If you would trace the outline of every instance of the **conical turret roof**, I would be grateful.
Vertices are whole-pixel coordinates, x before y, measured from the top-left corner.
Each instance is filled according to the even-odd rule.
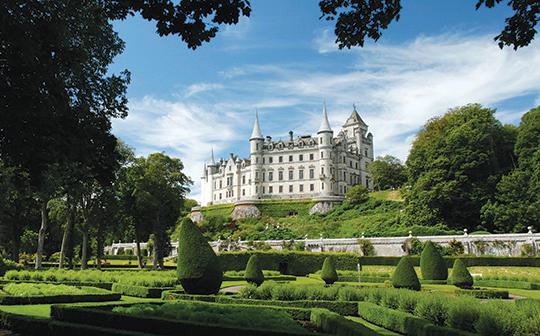
[[[262,139],[264,140],[260,127],[259,122],[259,115],[257,110],[256,113],[256,119],[254,124],[252,133],[250,139],[250,140],[255,139]]]
[[[328,119],[326,107],[326,102],[324,102],[323,107],[323,112],[321,124],[319,129],[317,133],[326,132],[333,132],[330,126]]]

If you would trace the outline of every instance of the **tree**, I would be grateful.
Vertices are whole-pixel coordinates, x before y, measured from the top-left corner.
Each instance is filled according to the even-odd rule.
[[[421,285],[418,278],[413,266],[410,260],[410,258],[405,256],[401,258],[393,273],[392,278],[392,286],[396,288],[405,288],[415,290],[421,290]]]
[[[264,281],[264,275],[261,269],[259,264],[257,255],[253,254],[249,259],[246,267],[244,277],[247,282],[253,284],[257,286],[260,286]]]
[[[360,185],[356,185],[348,189],[345,195],[346,200],[348,201],[352,204],[359,204],[363,203],[369,199],[369,190],[367,187]]]
[[[453,266],[450,278],[450,282],[457,287],[464,288],[470,288],[474,285],[474,280],[464,263],[461,259],[456,259]]]
[[[337,281],[338,280],[338,276],[333,259],[332,257],[326,257],[323,263],[323,264],[321,272],[321,279],[326,282],[325,283],[326,285],[330,285]]]
[[[388,28],[393,21],[398,21],[402,9],[401,0],[382,0],[378,1],[364,0],[320,0],[319,5],[322,13],[321,17],[329,21],[337,20],[335,27],[336,41],[340,49],[355,46],[364,46],[366,37],[376,41],[382,36],[382,31]],[[506,25],[500,34],[494,38],[501,49],[505,46],[511,46],[515,49],[529,45],[536,35],[535,27],[540,19],[540,3],[536,1],[522,0],[508,0],[507,5],[511,8],[513,15],[505,19]],[[478,0],[476,4],[476,11],[482,7],[492,8],[501,3],[503,0]]]
[[[180,237],[178,249],[177,267],[178,277],[185,291],[190,294],[215,294],[219,291],[222,281],[222,269],[218,258],[206,240],[198,229],[191,220],[186,218],[182,222],[180,229]]]
[[[428,280],[446,280],[448,276],[448,270],[445,261],[433,242],[427,241],[421,254],[420,263],[421,272],[423,279]]]
[[[494,199],[489,201],[482,209],[483,225],[498,232],[523,232],[529,225],[540,230],[540,166],[537,162],[540,162],[540,107],[536,107],[523,115],[518,131],[516,142],[514,150],[517,157],[517,167],[502,178],[498,184]]]
[[[451,110],[441,117],[430,120],[419,132],[413,143],[407,162],[410,189],[406,190],[405,199],[406,205],[403,220],[410,225],[431,226],[441,224],[451,228],[461,229],[465,228],[474,229],[480,225],[480,211],[483,205],[495,195],[497,181],[510,170],[514,159],[512,149],[515,138],[515,129],[504,127],[492,116],[496,110],[485,108],[475,103]]]
[[[110,118],[124,117],[127,112],[126,88],[129,81],[129,72],[124,72],[119,75],[108,75],[108,66],[123,49],[123,43],[114,32],[100,1],[95,0],[73,1],[60,0],[27,2],[11,1],[1,2],[0,19],[3,23],[0,32],[0,93],[0,104],[3,108],[0,117],[0,157],[8,166],[20,168],[29,177],[30,185],[40,204],[41,219],[36,257],[36,269],[41,266],[45,235],[48,226],[47,209],[48,201],[58,195],[58,188],[72,184],[64,180],[74,172],[90,173],[104,179],[111,174],[109,163],[115,160],[103,160],[113,155],[116,139],[110,132]]]
[[[379,157],[368,165],[368,169],[374,185],[375,189],[379,190],[394,189],[401,188],[407,180],[406,170],[405,167],[399,159],[390,155],[385,155],[387,156]]]

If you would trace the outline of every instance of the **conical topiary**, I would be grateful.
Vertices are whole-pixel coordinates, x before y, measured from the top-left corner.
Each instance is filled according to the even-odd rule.
[[[321,279],[328,285],[332,284],[338,280],[338,275],[336,271],[334,263],[333,258],[329,257],[326,257],[323,263],[323,265],[321,273]]]
[[[440,253],[436,247],[431,241],[427,241],[425,245],[421,254],[420,263],[421,272],[423,279],[428,280],[446,280],[448,276],[448,270],[445,261]]]
[[[456,259],[453,266],[452,271],[450,278],[450,283],[460,288],[470,288],[474,285],[474,280],[463,261],[460,259]]]
[[[179,238],[177,264],[177,273],[181,284],[186,292],[190,294],[215,294],[219,291],[222,281],[222,270],[218,258],[208,243],[199,230],[190,219],[187,218],[182,221],[179,232]]]
[[[392,283],[393,287],[398,288],[406,288],[414,290],[420,290],[421,286],[419,280],[412,264],[408,257],[402,257],[399,262],[393,274],[392,279]]]
[[[244,276],[245,280],[249,283],[255,284],[256,286],[260,286],[264,281],[264,276],[262,271],[260,268],[257,255],[253,254],[249,259],[245,270],[245,274]]]

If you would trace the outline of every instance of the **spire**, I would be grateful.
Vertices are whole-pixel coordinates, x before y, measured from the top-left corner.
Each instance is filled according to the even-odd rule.
[[[208,166],[214,166],[215,164],[214,154],[213,147],[211,149],[211,155],[208,162]]]
[[[323,106],[323,112],[322,121],[319,129],[317,133],[326,132],[333,132],[331,128],[330,127],[327,114],[326,105],[326,101],[324,101]]]
[[[259,122],[259,115],[257,109],[256,112],[256,119],[254,124],[252,133],[250,139],[251,140],[256,139],[260,139],[264,140],[260,127]]]
[[[367,127],[367,125],[362,119],[359,114],[358,115],[357,109],[355,104],[353,104],[353,110],[351,114],[344,125],[342,126],[345,127],[352,125],[359,124]]]

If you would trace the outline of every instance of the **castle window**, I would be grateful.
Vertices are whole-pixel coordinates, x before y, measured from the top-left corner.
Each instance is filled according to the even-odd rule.
[[[294,176],[293,178],[294,172],[293,170],[289,170],[289,180],[293,180]]]
[[[216,199],[216,195],[214,193],[213,198],[215,201]]]
[[[350,162],[350,166],[352,169],[353,164],[352,166],[352,159]]]
[[[289,185],[289,193],[292,193],[293,191],[293,185]]]
[[[281,163],[283,162],[283,156],[279,156],[278,160],[280,164]]]
[[[246,178],[244,174],[242,177],[242,184],[245,184],[246,182]]]
[[[270,164],[273,163],[273,157],[269,157],[269,162]]]
[[[323,139],[321,138],[323,137],[319,138],[319,143],[322,144],[323,144]]]
[[[365,149],[365,156],[368,156],[368,151],[369,150]]]
[[[324,167],[321,167],[321,175],[324,175]]]
[[[219,187],[221,190],[222,186],[222,180],[219,180]]]
[[[302,169],[300,170],[299,171],[299,179],[302,180],[304,179],[304,170]]]
[[[293,160],[293,155],[289,155],[289,162],[292,162]]]
[[[283,191],[283,186],[280,185],[279,188],[279,193],[282,193]]]
[[[310,184],[310,191],[314,191],[314,184]]]
[[[263,156],[262,161],[262,163],[265,164],[265,158]]]
[[[233,197],[234,195],[234,190],[231,190],[230,195],[230,197]]]
[[[324,185],[326,184],[322,183],[321,186],[321,190],[324,190]]]
[[[259,149],[259,145],[260,144],[256,143],[256,148],[257,152]]]
[[[358,162],[355,162],[355,168],[358,169]]]
[[[259,162],[259,158],[257,156],[255,159],[256,164],[260,163]]]
[[[283,171],[279,171],[278,173],[278,177],[279,181],[282,181],[283,179]]]
[[[233,170],[232,169],[232,166],[229,166],[229,171]]]
[[[303,184],[300,184],[299,187],[299,191],[302,192],[303,192],[303,186],[304,188]]]
[[[273,187],[271,186],[269,186],[269,193],[273,193]]]
[[[303,154],[300,154],[299,157],[299,161],[303,161]]]
[[[310,169],[309,172],[309,178],[312,179],[314,178],[314,169]]]
[[[310,160],[314,160],[314,154],[310,154],[309,157]]]
[[[346,163],[346,159],[344,155],[342,158],[342,163]]]
[[[324,154],[321,150],[321,159],[323,159],[324,158]]]
[[[273,180],[273,172],[268,172],[268,180],[271,181]]]
[[[262,190],[263,195],[265,192],[265,188],[263,185]]]
[[[245,189],[242,189],[242,196],[245,196]]]
[[[255,179],[258,180],[259,178],[259,172],[255,172]]]
[[[219,193],[219,198],[221,201],[222,197],[222,193]]]
[[[365,168],[367,171],[368,167],[368,162],[366,162],[365,164]]]

